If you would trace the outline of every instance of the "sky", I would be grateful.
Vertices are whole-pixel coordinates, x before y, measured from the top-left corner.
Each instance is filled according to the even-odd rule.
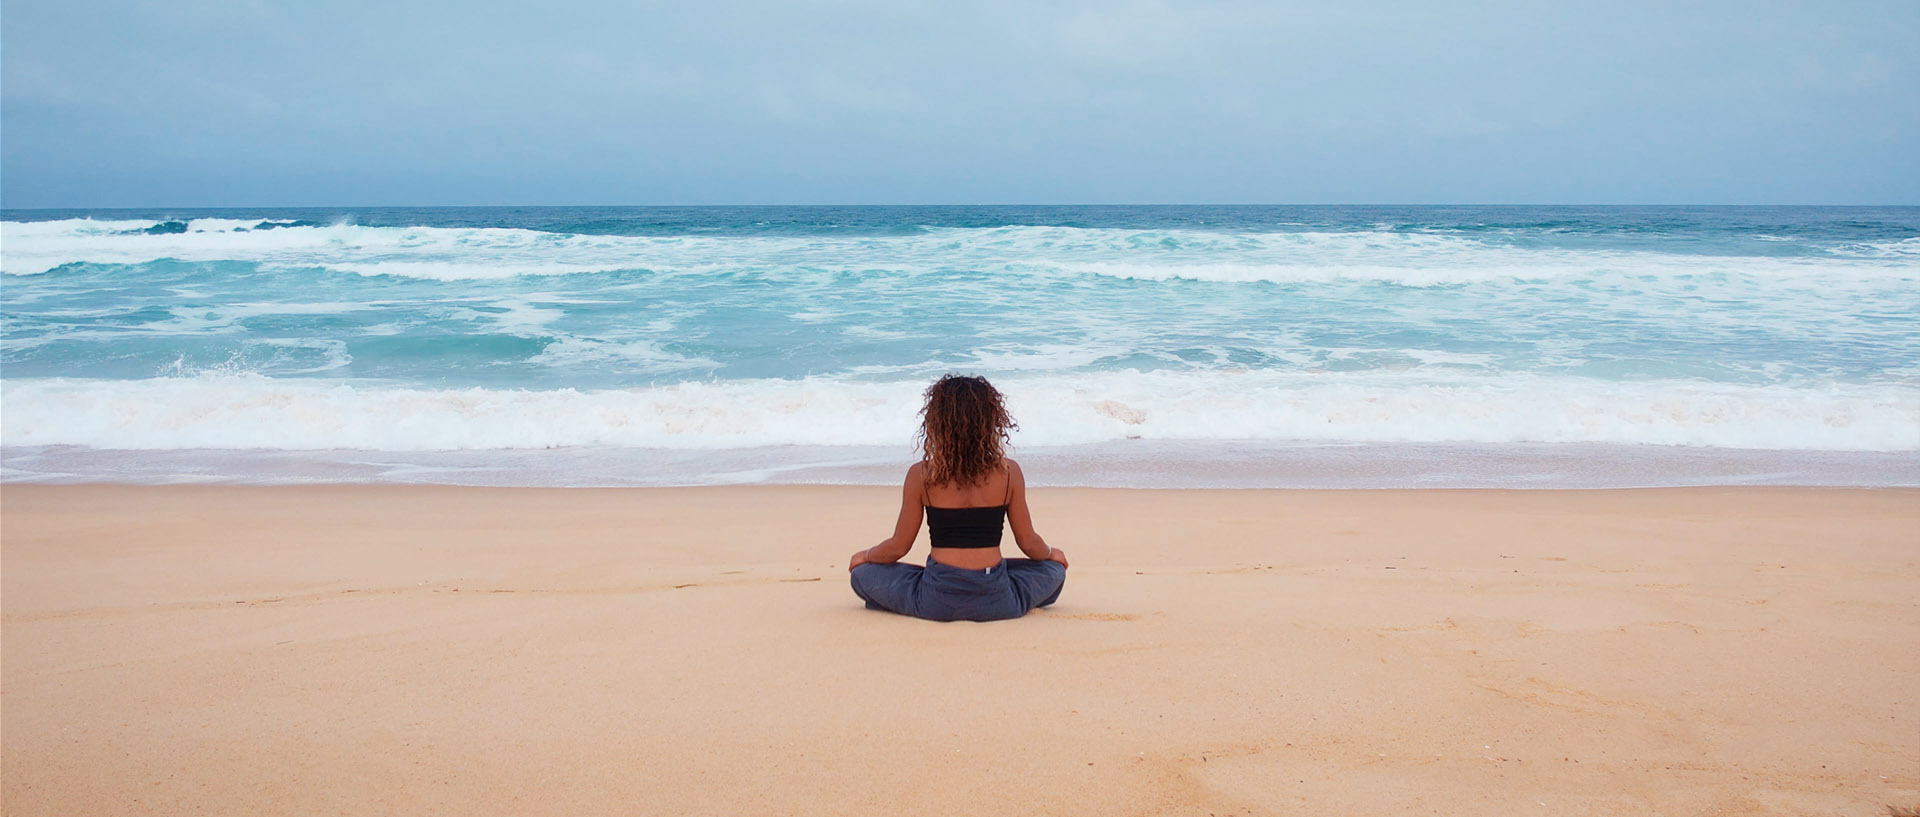
[[[8,0],[0,7],[0,207],[101,207],[666,204],[1372,203],[1920,204],[1920,1],[1742,2],[921,2],[280,2]]]

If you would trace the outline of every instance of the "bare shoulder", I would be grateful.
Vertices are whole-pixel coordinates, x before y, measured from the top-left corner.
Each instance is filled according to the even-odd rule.
[[[923,481],[925,477],[925,462],[916,462],[909,467],[905,478],[909,483],[914,482]]]
[[[1018,480],[1023,479],[1023,473],[1017,461],[1010,458],[1003,458],[1003,463],[1011,479]]]

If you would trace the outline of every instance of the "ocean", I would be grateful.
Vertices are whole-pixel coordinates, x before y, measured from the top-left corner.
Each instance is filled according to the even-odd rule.
[[[419,482],[518,485],[647,485],[767,482],[889,483],[910,463],[920,391],[944,371],[986,375],[1004,391],[1018,423],[1013,449],[1037,484],[1154,487],[1616,487],[1703,484],[1920,485],[1920,207],[1846,207],[877,206],[871,207],[362,208],[0,212],[0,477],[10,482]]]

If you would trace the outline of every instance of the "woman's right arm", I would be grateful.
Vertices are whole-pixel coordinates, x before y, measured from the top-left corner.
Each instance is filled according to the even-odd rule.
[[[1006,460],[1009,473],[1011,498],[1009,504],[1008,517],[1018,548],[1030,558],[1041,561],[1056,561],[1064,566],[1068,564],[1064,551],[1050,547],[1034,528],[1026,497],[1024,476],[1016,461]]]

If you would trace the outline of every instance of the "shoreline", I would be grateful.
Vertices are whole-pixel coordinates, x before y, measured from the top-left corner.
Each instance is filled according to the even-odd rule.
[[[948,813],[992,801],[1050,814],[1473,812],[1486,815],[1696,813],[1875,815],[1920,804],[1919,598],[1920,490],[1763,487],[1609,490],[1146,490],[1034,488],[1036,526],[1075,560],[1061,603],[1014,622],[940,625],[864,610],[845,585],[846,555],[887,533],[898,498],[888,487],[762,486],[585,490],[424,486],[56,486],[4,485],[4,754],[0,790],[8,814],[107,813]]]
[[[1331,443],[1207,440],[1129,440],[1086,445],[1015,447],[1010,453],[1024,464],[1033,485],[1051,487],[1201,489],[1538,489],[1657,488],[1762,485],[1818,487],[1920,487],[1920,457],[1917,452],[1741,449],[1650,445],[1539,443]],[[737,485],[893,485],[914,455],[907,446],[832,446],[787,445],[723,449],[582,447],[441,451],[173,449],[169,450],[96,449],[74,446],[0,446],[0,484],[223,484],[246,485],[407,484],[503,487],[687,487]]]

